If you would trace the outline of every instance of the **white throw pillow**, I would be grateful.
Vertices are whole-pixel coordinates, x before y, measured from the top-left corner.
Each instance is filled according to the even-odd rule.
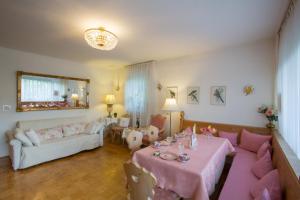
[[[95,122],[90,122],[87,126],[85,132],[88,134],[96,134],[102,127],[103,125],[104,127],[104,123],[103,122],[99,123],[101,122],[93,121]]]
[[[33,146],[32,142],[30,140],[24,133],[22,129],[18,128],[16,128],[15,133],[15,135],[14,135],[16,139],[17,139],[25,146]]]
[[[41,142],[39,137],[36,132],[32,129],[27,130],[29,131],[25,131],[25,134],[30,140],[34,145],[39,146]]]

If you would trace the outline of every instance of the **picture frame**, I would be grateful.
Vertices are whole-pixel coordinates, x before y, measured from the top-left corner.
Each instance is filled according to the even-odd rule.
[[[225,106],[226,104],[226,86],[211,86],[210,97],[210,101],[211,105],[218,105]]]
[[[166,98],[175,98],[178,103],[178,87],[176,86],[169,86],[165,89],[167,89],[166,92]]]
[[[196,86],[189,86],[191,87],[187,87],[187,104],[199,104],[200,100],[200,87]]]

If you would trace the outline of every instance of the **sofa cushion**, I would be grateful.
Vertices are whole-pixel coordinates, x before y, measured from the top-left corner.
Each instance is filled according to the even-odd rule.
[[[263,143],[259,149],[257,153],[257,159],[259,159],[265,155],[265,153],[269,151],[271,154],[272,152],[272,148],[268,140],[267,142]]]
[[[270,192],[269,193],[272,200],[280,200],[281,198],[281,190],[280,186],[278,170],[276,169],[274,170],[273,170],[266,175],[255,184],[252,186],[251,191],[251,195],[255,198],[260,197],[265,189],[266,189]]]
[[[262,144],[266,142],[271,140],[272,136],[268,135],[261,135],[254,133],[252,133],[244,129],[243,128],[241,136],[241,140],[240,147],[246,150],[251,151],[256,153],[258,151]]]
[[[39,137],[39,138],[41,142],[57,138],[62,138],[63,136],[62,128],[60,127],[56,127],[52,128],[36,130],[35,131]]]
[[[84,133],[91,134],[96,134],[103,125],[104,127],[104,123],[96,121],[92,121],[94,122],[91,122],[87,124],[85,129],[84,132]]]
[[[63,131],[63,136],[66,137],[79,134],[85,132],[86,127],[86,123],[75,123],[71,124],[65,125],[62,127]]]
[[[29,138],[25,135],[23,130],[19,128],[16,128],[15,131],[14,137],[19,140],[22,144],[22,145],[27,146],[33,146],[33,145]]]
[[[258,181],[258,178],[251,172],[251,168],[256,161],[256,154],[238,147],[235,147],[236,151],[236,154],[233,161],[228,175],[227,178],[220,195],[219,200],[252,200],[252,198],[250,192],[251,187]]]
[[[229,140],[233,146],[237,146],[237,140],[238,134],[236,133],[221,131],[219,133],[219,137],[225,138]]]
[[[41,142],[39,137],[36,132],[32,129],[28,129],[30,130],[25,131],[26,136],[29,138],[34,145],[39,146]]]
[[[81,151],[95,148],[101,145],[101,139],[102,135],[98,134],[91,134],[93,135],[85,134],[78,134],[80,135],[75,135],[67,137],[59,138],[43,141],[40,146],[24,147],[23,149],[22,147],[20,168],[24,168],[55,159],[65,157],[77,153]]]
[[[264,156],[260,158],[260,159],[256,161],[252,168],[252,171],[256,177],[261,178],[269,172],[273,170],[272,160],[269,151],[267,151]]]

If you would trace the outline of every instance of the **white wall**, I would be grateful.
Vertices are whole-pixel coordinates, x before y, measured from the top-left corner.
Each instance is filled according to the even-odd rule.
[[[89,119],[94,119],[108,115],[107,114],[106,107],[103,103],[105,94],[112,92],[113,84],[114,72],[113,70],[94,67],[90,67],[85,65],[69,61],[38,55],[4,48],[0,48],[0,157],[4,156],[8,154],[5,133],[9,129],[13,128],[18,120],[25,120],[45,118],[64,117],[87,115]],[[16,111],[16,71],[18,70],[33,72],[67,76],[83,78],[88,78],[91,80],[90,87],[90,109],[86,110],[47,111],[41,111],[18,113]],[[2,107],[4,105],[12,105],[12,110],[8,112],[3,112]],[[123,106],[117,106],[116,107],[121,109]]]
[[[265,118],[257,112],[257,108],[262,104],[273,104],[273,95],[274,59],[274,48],[272,40],[266,40],[251,44],[210,53],[204,55],[184,57],[180,58],[161,61],[157,62],[156,75],[158,80],[164,87],[169,86],[178,86],[179,96],[178,102],[181,110],[185,111],[185,115],[187,119],[224,123],[258,126],[264,126],[266,122]],[[218,106],[210,105],[210,86],[227,86],[226,106]],[[200,104],[196,105],[187,104],[186,90],[188,86],[200,86]],[[245,96],[242,91],[244,86],[248,84],[253,84],[255,90],[253,95]],[[163,104],[165,96],[165,89],[159,92],[157,112],[159,112]],[[176,130],[176,121],[178,126],[178,120],[175,119],[176,115],[175,113],[173,130]]]

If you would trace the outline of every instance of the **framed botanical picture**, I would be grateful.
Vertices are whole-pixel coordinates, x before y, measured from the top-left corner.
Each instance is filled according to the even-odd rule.
[[[212,105],[225,105],[226,103],[226,86],[213,86],[211,87],[211,91],[210,100]]]
[[[187,90],[187,104],[199,104],[200,92],[200,87],[188,87]]]
[[[178,87],[176,86],[169,86],[168,88],[167,86],[166,98],[175,98],[178,103]]]

